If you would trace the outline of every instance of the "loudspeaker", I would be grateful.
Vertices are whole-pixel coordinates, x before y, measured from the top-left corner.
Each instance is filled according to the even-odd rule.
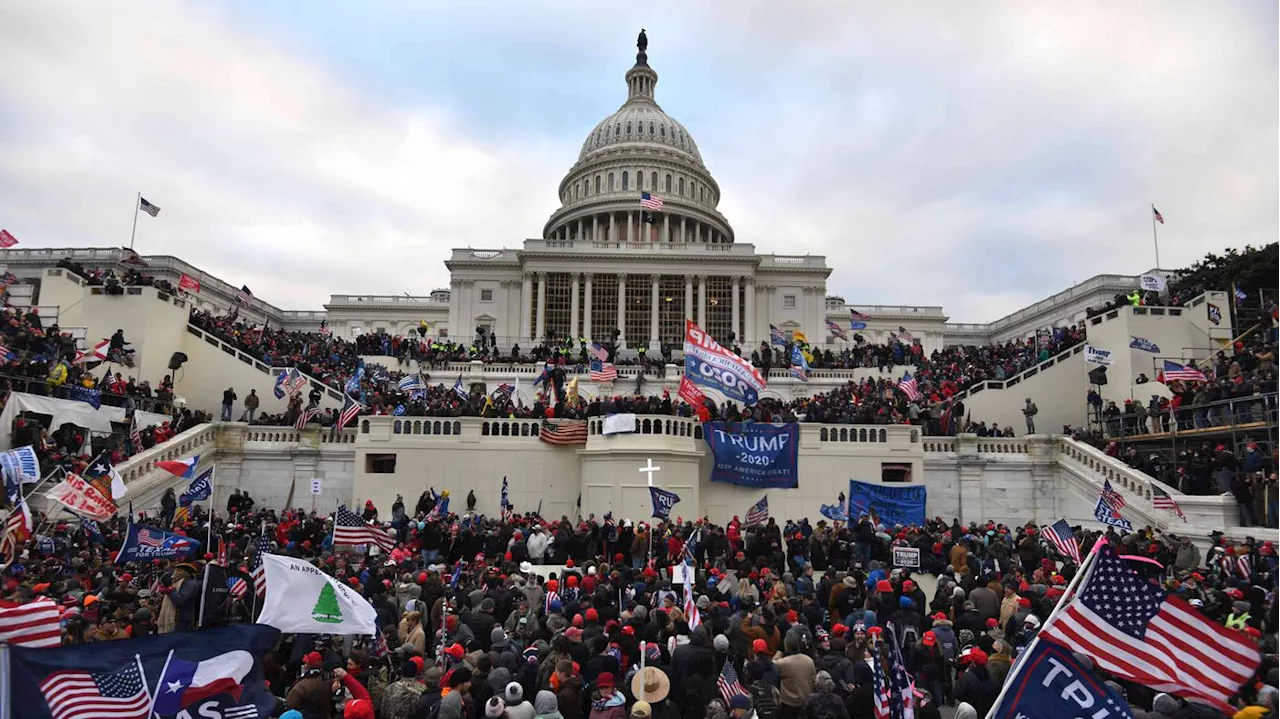
[[[1108,383],[1106,371],[1106,367],[1100,366],[1088,372],[1088,376],[1090,384],[1100,386],[1105,385]]]
[[[174,352],[171,356],[168,366],[169,370],[174,371],[178,370],[188,360],[188,356],[184,353],[180,352]]]

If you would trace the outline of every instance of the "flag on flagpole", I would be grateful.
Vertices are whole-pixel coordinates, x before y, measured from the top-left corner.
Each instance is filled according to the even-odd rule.
[[[655,211],[663,209],[663,200],[653,195],[646,191],[641,191],[640,205],[646,209]]]
[[[745,525],[750,526],[766,523],[769,516],[768,497],[766,495],[748,509],[745,515]]]
[[[457,379],[452,389],[454,393],[462,399],[465,400],[469,399],[470,395],[463,383],[461,373]]]
[[[0,249],[7,248],[17,245],[19,241],[8,231],[0,228]]]
[[[197,293],[201,292],[201,283],[196,279],[184,273],[181,275],[179,283],[179,289]]]
[[[740,695],[746,696],[747,692],[743,687],[735,670],[730,662],[726,660],[717,679],[717,685],[721,695],[726,705],[732,702],[733,697]]]
[[[304,560],[272,554],[264,558],[267,591],[257,623],[273,626],[283,632],[317,634],[349,634],[372,635],[376,633],[376,612],[371,604],[347,584],[320,571]]]
[[[250,567],[256,596],[260,598],[264,597],[266,593],[265,569],[263,560],[266,555],[270,554],[271,546],[271,539],[264,534],[260,534],[255,541],[255,553]]]
[[[905,372],[900,380],[897,387],[904,392],[911,401],[918,401],[923,395],[919,390],[917,381],[909,372]]]
[[[361,404],[349,395],[344,395],[344,405],[338,419],[338,430],[340,431],[349,423],[359,415],[363,408]]]
[[[1079,543],[1072,528],[1063,518],[1053,524],[1045,527],[1043,537],[1062,556],[1070,559],[1078,565],[1081,561],[1081,557]]]
[[[300,411],[299,415],[295,423],[295,429],[300,430],[304,429],[309,422],[322,414],[321,408],[315,405],[311,405]]]
[[[242,287],[236,292],[235,301],[239,304],[246,307],[252,304],[253,300],[253,294],[247,285],[242,285]]]
[[[1153,218],[1156,223],[1165,224],[1164,218],[1160,212],[1152,205]]]
[[[770,344],[773,345],[785,346],[787,343],[784,335],[780,329],[777,326],[770,324],[769,328],[770,330]]]
[[[851,316],[851,320],[856,321],[866,321],[872,318],[870,316],[855,309],[850,309]]]
[[[1163,360],[1162,382],[1165,383],[1172,381],[1190,381],[1207,382],[1207,377],[1193,366],[1180,364],[1169,360]]]
[[[1172,496],[1156,485],[1152,484],[1151,487],[1153,506],[1156,508],[1171,512],[1179,517],[1185,522],[1187,521],[1185,515],[1177,503]]]
[[[848,341],[848,338],[843,328],[833,321],[827,319],[826,324],[829,331],[836,337],[842,340]]]
[[[139,197],[139,209],[144,212],[153,217],[157,217],[161,208],[145,199],[146,198]]]
[[[692,573],[693,567],[686,564],[686,575],[685,579],[683,609],[689,629],[692,630],[701,625],[701,621],[700,612],[696,604],[693,589],[693,578],[688,574]]]
[[[155,462],[155,466],[169,472],[174,475],[181,478],[193,478],[200,459],[200,454],[195,456],[181,460],[168,460]]]
[[[343,505],[337,510],[333,535],[334,544],[362,545],[375,544],[385,551],[389,551],[395,547],[395,541],[384,529],[367,523],[358,515],[349,510]]]
[[[1127,503],[1123,496],[1115,490],[1108,480],[1104,478],[1104,484],[1101,491],[1102,496],[1110,505],[1116,509],[1121,509],[1125,507]]]

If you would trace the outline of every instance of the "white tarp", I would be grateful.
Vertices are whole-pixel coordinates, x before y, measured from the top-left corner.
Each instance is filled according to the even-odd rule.
[[[97,432],[108,433],[112,431],[111,422],[125,422],[126,413],[124,408],[105,405],[96,410],[87,403],[24,393],[13,392],[0,417],[0,426],[12,427],[15,417],[21,412],[28,411],[52,416],[52,430],[67,422]],[[158,425],[172,418],[166,415],[139,411],[135,413],[140,429],[149,426]],[[0,451],[12,448],[11,432],[0,433]]]
[[[635,431],[637,415],[630,413],[624,413],[604,416],[602,434],[607,435],[619,433],[631,433]]]
[[[1086,345],[1084,349],[1085,356],[1084,359],[1085,363],[1106,366],[1111,366],[1113,359],[1111,351],[1094,347],[1090,345]]]

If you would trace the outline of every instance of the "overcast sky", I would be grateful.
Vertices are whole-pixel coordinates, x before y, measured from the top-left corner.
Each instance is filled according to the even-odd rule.
[[[556,187],[594,124],[621,105],[638,29],[647,28],[660,105],[689,129],[723,192],[721,208],[742,241],[764,252],[823,254],[834,269],[827,290],[854,303],[942,305],[953,321],[989,321],[1099,273],[1138,273],[1155,265],[1149,203],[1162,211],[1161,265],[1180,268],[1211,250],[1275,241],[1279,222],[1277,6],[1261,0],[1200,2],[772,2],[733,0],[700,3],[468,2],[463,10],[422,2],[53,2],[0,3],[0,222],[27,247],[116,246],[128,243],[136,191],[163,210],[138,219],[137,249],[145,254],[172,254],[286,309],[318,309],[331,293],[425,293],[449,280],[443,264],[451,247],[512,248],[538,233],[557,204]]]

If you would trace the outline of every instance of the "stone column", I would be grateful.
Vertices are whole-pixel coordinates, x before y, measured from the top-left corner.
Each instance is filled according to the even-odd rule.
[[[649,346],[650,350],[654,350],[659,347],[658,337],[659,333],[660,282],[661,278],[661,274],[653,274],[650,276],[651,282],[651,309]]]
[[[690,274],[685,274],[685,291],[684,316],[691,319],[697,316],[694,310],[694,301],[693,284],[694,276]]]
[[[661,241],[668,244],[671,241],[670,236],[670,215],[664,212],[663,215],[663,231]]]
[[[591,237],[592,241],[599,241],[599,215],[595,214],[592,218],[592,233]]]
[[[529,272],[524,272],[522,278],[521,323],[519,330],[514,336],[520,338],[526,342],[532,338],[532,308],[533,274]]]
[[[745,277],[746,282],[745,289],[745,311],[743,333],[743,347],[749,350],[757,346],[758,328],[755,313],[755,278],[749,275]]]
[[[731,284],[731,330],[739,341],[741,341],[742,331],[740,322],[741,314],[739,293],[740,277],[734,274]]]
[[[584,239],[583,230],[584,232],[584,220],[580,218],[577,223],[577,234],[576,239],[580,240]]]
[[[546,301],[546,292],[547,272],[538,272],[538,295],[537,306],[538,310],[537,315],[535,333],[535,341],[542,341],[545,337]]]
[[[680,234],[680,243],[688,243],[688,238],[686,226],[686,219],[682,216],[680,219],[680,226],[679,230]]]
[[[609,215],[609,226],[608,230],[609,234],[608,241],[613,242],[617,240],[616,221],[615,214],[611,212]]]
[[[626,281],[627,277],[626,273],[618,273],[618,296],[617,319],[617,328],[620,332],[618,339],[619,346],[625,346],[626,338]]]
[[[589,340],[593,339],[592,320],[593,290],[593,273],[588,272],[584,274],[585,281],[583,319],[583,336]]]
[[[580,274],[577,272],[571,272],[571,320],[570,324],[569,337],[576,339],[579,335],[580,305],[579,307]]]
[[[625,214],[626,224],[626,242],[635,242],[635,233],[633,227],[633,212],[628,211],[623,214]]]
[[[698,275],[699,284],[698,309],[697,321],[699,326],[706,330],[707,326],[706,322],[707,314],[707,289],[706,287],[707,275]]]

